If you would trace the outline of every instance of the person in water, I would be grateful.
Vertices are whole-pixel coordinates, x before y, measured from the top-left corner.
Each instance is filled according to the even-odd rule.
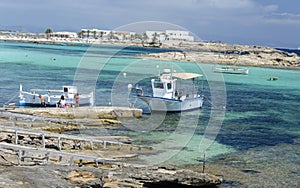
[[[44,107],[45,109],[46,105],[44,96],[40,95],[39,96],[39,97],[41,101],[41,107]]]

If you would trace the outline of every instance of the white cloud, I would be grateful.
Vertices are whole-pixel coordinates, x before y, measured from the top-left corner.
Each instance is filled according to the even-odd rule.
[[[266,12],[272,12],[277,11],[279,7],[277,6],[279,5],[268,5],[261,8]]]
[[[267,15],[264,17],[266,22],[274,23],[279,24],[300,24],[300,14],[283,13],[273,13],[268,15]]]
[[[254,1],[250,0],[198,0],[198,4],[199,3],[202,5],[209,7],[220,9],[230,10],[235,9],[253,9],[256,5],[256,3]]]

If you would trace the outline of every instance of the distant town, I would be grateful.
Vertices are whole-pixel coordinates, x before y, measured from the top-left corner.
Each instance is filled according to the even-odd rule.
[[[66,42],[95,44],[100,43],[110,42],[119,43],[135,43],[140,44],[157,46],[171,42],[180,42],[184,41],[189,42],[194,42],[195,38],[188,31],[180,30],[175,30],[153,31],[145,31],[144,33],[140,33],[125,31],[104,30],[96,29],[82,29],[78,32],[62,31],[56,32],[49,28],[42,33],[23,32],[10,30],[0,30],[0,40],[5,41],[18,41],[44,43],[62,43]]]

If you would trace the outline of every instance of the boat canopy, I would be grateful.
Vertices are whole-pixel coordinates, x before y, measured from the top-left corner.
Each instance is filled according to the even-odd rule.
[[[190,79],[201,77],[204,75],[193,73],[189,73],[183,72],[179,73],[175,72],[177,73],[173,73],[172,76],[173,77],[185,80]]]

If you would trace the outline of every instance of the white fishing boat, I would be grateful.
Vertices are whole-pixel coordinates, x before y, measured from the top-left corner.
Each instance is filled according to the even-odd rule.
[[[243,74],[248,75],[249,71],[249,69],[248,68],[244,68],[233,66],[223,66],[221,67],[215,66],[212,68],[213,72],[220,73],[235,74]]]
[[[180,73],[174,72],[172,73],[169,69],[165,69],[164,73],[159,74],[158,78],[152,79],[151,80],[152,91],[152,95],[145,95],[141,87],[136,87],[137,96],[141,99],[147,103],[151,111],[156,111],[177,112],[193,110],[201,108],[203,103],[204,99],[203,95],[200,95],[199,90],[199,79],[204,76],[199,74],[193,73],[188,73],[184,72]],[[188,83],[181,83],[188,80]]]
[[[232,66],[228,65],[220,66],[222,65],[218,66],[216,65],[212,67],[212,71],[217,73],[234,74],[241,74],[248,75],[250,69],[236,66],[238,64],[239,58],[243,53],[244,52],[235,49],[231,51],[226,51],[225,50],[224,55],[227,59],[228,56],[230,59],[233,58],[235,59],[234,64]]]
[[[20,85],[19,98],[19,106],[41,107],[41,102],[40,95],[44,97],[46,107],[56,107],[58,106],[58,102],[61,98],[63,95],[66,102],[70,107],[78,105],[81,106],[93,106],[94,104],[94,96],[93,92],[88,93],[84,94],[78,94],[77,91],[77,87],[75,86],[64,86],[61,90],[39,89],[31,89],[28,93],[27,91],[23,91],[23,87],[21,83]],[[75,96],[78,95],[78,97]]]

